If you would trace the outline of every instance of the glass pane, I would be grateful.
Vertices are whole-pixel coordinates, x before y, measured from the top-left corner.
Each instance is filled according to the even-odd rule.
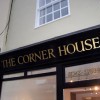
[[[39,0],[39,7],[41,7],[45,5],[45,0]]]
[[[46,4],[50,3],[52,1],[50,0],[46,0]]]
[[[28,79],[17,80],[13,81],[9,81],[3,82],[2,87],[1,99],[0,100],[56,100],[56,76],[47,76],[43,77],[40,77]]]
[[[48,14],[50,15],[47,15],[47,22],[52,21],[52,14]]]
[[[48,6],[50,7],[47,7],[47,14],[52,12],[52,6]]]
[[[17,77],[24,76],[24,73],[17,73],[15,74],[3,75],[3,79],[12,78]]]
[[[58,11],[54,13],[54,19],[60,18],[60,11]]]
[[[54,3],[54,11],[60,9],[60,3],[56,3],[55,5]]]
[[[68,6],[67,0],[62,0],[61,3],[61,7],[65,7]]]
[[[65,8],[61,10],[62,16],[68,15],[68,8]]]
[[[44,69],[33,71],[28,71],[28,75],[32,75],[45,73],[57,71],[56,70],[55,66],[54,68]]]
[[[70,82],[74,82],[83,81],[96,79],[100,79],[100,62],[95,62],[97,63],[91,63],[87,64],[79,65],[72,67],[66,67],[65,70],[65,81],[66,83]]]
[[[45,17],[41,17],[43,18],[40,18],[40,25],[44,24],[45,22]]]
[[[43,10],[40,10],[40,17],[44,16],[45,14],[45,9],[41,9]]]

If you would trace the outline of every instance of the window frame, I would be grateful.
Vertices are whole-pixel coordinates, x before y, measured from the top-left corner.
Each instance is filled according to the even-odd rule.
[[[51,6],[52,5],[53,5],[59,2],[60,3],[61,3],[61,0],[56,0],[58,1],[55,0],[54,2],[50,1],[52,2],[44,6],[39,8],[39,0],[36,0],[36,13],[35,24],[35,28],[37,28],[48,24],[54,22],[58,20],[66,17],[70,15],[70,5],[69,0],[67,0],[68,5],[64,7],[61,8],[61,4],[60,4],[60,8],[59,9],[54,11],[54,9],[51,10],[53,11],[49,13],[44,15],[44,16],[41,17],[41,18],[46,16],[45,21],[47,19],[47,15],[52,14],[52,20],[48,22],[46,21],[45,23],[41,24],[39,23],[40,19],[40,10],[44,9]],[[68,14],[63,16],[61,14],[61,10],[65,8],[69,9],[68,10]],[[54,12],[57,13],[57,11],[60,11],[60,17],[56,19],[54,19]],[[52,8],[53,8],[53,7],[52,6]]]

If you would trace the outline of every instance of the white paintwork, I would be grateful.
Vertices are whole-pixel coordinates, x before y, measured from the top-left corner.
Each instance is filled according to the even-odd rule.
[[[71,15],[67,17],[64,17],[64,18],[53,22],[42,26],[38,28],[35,28],[35,24],[36,8],[36,0],[14,0],[13,6],[12,13],[9,30],[8,34],[6,48],[7,46],[7,51],[10,50],[21,47],[31,44],[32,44],[45,40],[58,36],[70,33],[71,32],[83,29],[100,24],[100,0],[69,0],[70,6],[70,11]]]

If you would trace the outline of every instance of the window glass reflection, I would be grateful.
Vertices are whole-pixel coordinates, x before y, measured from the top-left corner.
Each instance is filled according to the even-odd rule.
[[[50,7],[47,7],[47,14],[52,12],[52,6],[48,6]]]
[[[47,15],[47,22],[53,21],[52,20],[52,14],[48,14],[50,15]]]
[[[41,7],[45,5],[45,0],[39,0],[39,7]]]
[[[43,18],[40,18],[40,25],[44,24],[45,22],[45,17],[41,17]]]
[[[2,100],[56,100],[56,76],[45,76],[47,77],[42,77],[27,79],[22,80],[8,81],[3,82],[2,88],[1,99]]]
[[[54,13],[54,19],[60,18],[60,11],[58,11]]]
[[[65,8],[61,10],[62,16],[64,16],[68,14],[68,8]]]

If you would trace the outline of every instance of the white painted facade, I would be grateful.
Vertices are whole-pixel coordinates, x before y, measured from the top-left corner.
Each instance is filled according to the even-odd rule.
[[[31,44],[32,44],[52,38],[62,35],[66,34],[83,29],[88,28],[93,26],[98,25],[100,24],[100,0],[69,0],[70,6],[70,15],[59,20],[57,20],[48,24],[42,26],[37,28],[35,28],[36,14],[36,0],[13,0],[13,4],[12,8],[10,24],[9,25],[9,29],[7,37],[6,47],[6,51],[14,49],[25,46]]]
[[[9,17],[11,5],[11,0],[0,0],[0,52],[5,51],[6,38],[7,32],[7,30],[8,26],[7,28],[8,24]]]

